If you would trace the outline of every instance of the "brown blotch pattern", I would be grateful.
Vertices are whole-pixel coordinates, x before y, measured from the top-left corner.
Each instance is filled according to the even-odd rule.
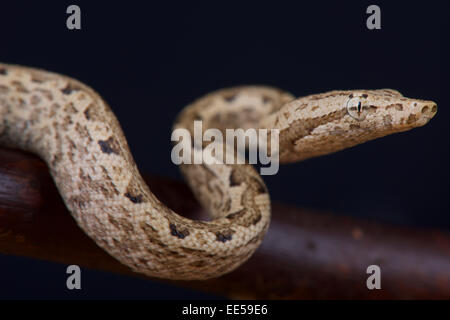
[[[76,91],[80,90],[79,86],[75,85],[74,84],[69,82],[61,91],[63,94],[68,95],[75,91]]]
[[[181,239],[183,239],[188,236],[189,236],[190,232],[186,229],[180,230],[182,229],[178,229],[176,225],[172,223],[170,223],[169,226],[171,233],[171,235],[175,236]]]
[[[24,99],[20,97],[12,97],[11,99],[12,103],[13,103],[19,108],[25,109],[27,105]],[[40,110],[39,113],[41,110],[40,108]]]
[[[91,120],[92,116],[91,113],[91,109],[95,108],[94,107],[93,104],[91,104],[85,109],[84,113],[85,117],[87,120]]]
[[[39,78],[34,75],[33,76],[31,79],[32,82],[35,83],[43,83],[44,81],[44,79]]]
[[[131,194],[131,193],[128,192],[124,194],[129,200],[130,198],[130,201],[136,204],[142,203],[143,201],[143,197],[140,193],[140,195],[136,195],[136,196]]]
[[[237,169],[233,169],[231,172],[229,179],[230,181],[230,187],[237,186],[241,185],[242,182],[244,182],[243,176],[239,173]]]
[[[124,230],[127,234],[131,234],[134,232],[134,228],[132,224],[125,219],[112,216],[113,215],[109,215],[108,218],[109,222],[114,225],[117,229],[122,230]]]
[[[375,113],[377,109],[377,107],[373,105],[369,105],[367,106],[363,106],[363,110],[365,110],[369,113]]]
[[[11,85],[14,86],[16,91],[18,92],[25,93],[29,93],[29,91],[21,82],[17,81],[13,81],[12,80]]]
[[[393,104],[386,106],[386,110],[390,110],[390,109],[394,108],[398,111],[402,111],[403,109],[403,105],[398,103],[397,104]]]
[[[237,211],[229,214],[225,217],[230,220],[234,222],[234,224],[243,226],[243,227],[247,228],[252,225],[256,225],[262,218],[262,216],[259,210],[255,210],[255,214],[247,214],[248,210],[245,208],[242,209]]]
[[[50,107],[49,117],[51,118],[55,116],[57,113],[57,112],[61,106],[57,103],[53,103]]]
[[[75,129],[76,131],[80,136],[81,137],[88,140],[90,142],[92,141],[92,137],[91,137],[87,128],[85,127],[87,126],[82,126],[78,121],[75,126]]]
[[[291,138],[286,140],[284,143],[280,144],[280,150],[291,150],[294,148],[296,141],[310,134],[316,128],[327,123],[334,121],[343,117],[347,114],[347,109],[342,109],[315,118],[297,120],[292,123],[290,127],[287,128],[280,131],[280,135],[285,134]]]
[[[296,107],[295,111],[299,111],[307,107],[309,105],[306,103],[301,104],[300,106]]]
[[[237,95],[234,93],[230,94],[224,94],[223,97],[226,102],[230,103],[232,102],[236,99]]]
[[[191,255],[197,255],[204,254],[204,250],[202,249],[189,248],[185,247],[180,247],[181,251],[184,253]]]
[[[119,154],[119,149],[117,143],[113,137],[111,137],[107,140],[99,140],[98,143],[100,147],[102,152],[108,154]]]
[[[268,193],[268,191],[265,185],[265,184],[255,177],[251,177],[250,180],[256,185],[256,189],[255,190],[257,194],[261,194]]]
[[[417,119],[415,114],[410,114],[407,120],[407,124],[411,124],[417,121]]]
[[[216,235],[216,241],[222,242],[224,243],[228,241],[232,240],[232,235],[233,231],[231,230],[226,230],[228,231],[221,232],[217,232]]]
[[[144,198],[143,193],[144,195],[144,190],[141,189],[138,182],[136,182],[133,178],[129,183],[127,187],[126,191],[124,195],[132,202],[136,204],[147,202],[148,199]]]
[[[102,172],[102,178],[97,180],[93,181],[92,186],[93,189],[102,193],[105,198],[112,198],[116,195],[120,194],[108,173],[108,172],[104,166],[101,166]]]
[[[149,242],[154,244],[158,246],[158,247],[165,248],[168,246],[161,241],[157,239],[159,239],[159,235],[157,230],[152,226],[144,222],[141,222],[140,224],[140,228],[144,231],[147,237]]]
[[[73,103],[67,103],[64,108],[64,112],[65,112],[72,115],[73,114],[79,113],[78,112],[78,111],[75,107]]]
[[[90,195],[87,193],[83,194],[82,194],[75,196],[73,196],[68,199],[68,204],[73,207],[83,210],[85,209],[87,205],[91,200]]]
[[[384,124],[387,126],[391,126],[392,124],[392,122],[393,120],[391,115],[385,115],[383,119]]]
[[[32,95],[30,99],[30,103],[33,105],[37,105],[41,102],[41,98],[37,95]]]
[[[41,108],[33,108],[31,112],[29,118],[30,123],[33,124],[38,123],[40,120],[42,115],[41,110],[42,112]],[[19,105],[20,107],[20,104]]]
[[[68,150],[67,155],[71,162],[74,163],[75,161],[74,157],[75,151],[76,149],[77,151],[77,146],[73,140],[68,136],[66,134],[65,138],[69,147],[69,152]]]
[[[226,218],[231,220],[238,219],[242,217],[246,214],[247,210],[244,208],[240,210],[229,214],[226,217]]]
[[[252,221],[252,224],[255,225],[260,221],[261,221],[262,217],[262,216],[259,212]]]
[[[8,87],[4,85],[0,85],[0,93],[5,93],[9,92],[10,89]]]
[[[62,125],[63,129],[67,131],[69,126],[73,124],[73,122],[72,118],[68,115],[65,117],[64,117]]]
[[[51,165],[53,168],[57,166],[55,165],[59,165],[57,164],[62,160],[63,156],[64,155],[60,152],[54,154],[52,159],[51,161]]]

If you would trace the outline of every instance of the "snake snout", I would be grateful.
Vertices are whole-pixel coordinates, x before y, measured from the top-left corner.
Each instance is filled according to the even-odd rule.
[[[424,125],[426,123],[437,114],[437,105],[435,102],[431,101],[422,101],[418,106],[417,111],[417,115],[419,119],[421,118],[425,121]]]
[[[407,117],[406,122],[407,126],[417,127],[422,126],[426,124],[434,117],[437,112],[437,104],[432,101],[418,101],[413,103],[413,112]]]
[[[433,102],[429,102],[431,103],[428,103],[422,107],[421,112],[424,116],[429,118],[430,120],[437,112],[437,104]]]

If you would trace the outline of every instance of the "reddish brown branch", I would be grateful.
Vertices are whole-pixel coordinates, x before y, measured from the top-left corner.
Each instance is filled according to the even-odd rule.
[[[293,299],[336,298],[359,298],[363,299],[384,298],[450,298],[450,236],[437,230],[415,230],[359,221],[282,205],[273,204],[273,220],[268,233],[262,245],[248,262],[229,275],[208,281],[174,282],[180,285],[216,293],[232,298]],[[134,275],[128,268],[120,264],[99,248],[80,230],[66,209],[48,173],[48,169],[40,159],[22,152],[0,149],[0,253],[20,255],[70,264],[78,264],[86,267]],[[168,179],[146,177],[150,187],[160,199],[173,209],[188,217],[200,219],[204,214],[185,185]],[[380,265],[382,272],[382,289],[369,291],[366,286],[366,267],[372,264]]]

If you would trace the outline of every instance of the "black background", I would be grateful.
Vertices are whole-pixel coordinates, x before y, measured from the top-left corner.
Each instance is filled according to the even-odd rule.
[[[299,96],[336,89],[360,89],[393,88],[410,97],[432,100],[438,103],[438,114],[427,126],[391,136],[331,155],[281,167],[277,175],[264,177],[274,201],[331,211],[337,215],[347,215],[413,227],[450,229],[449,200],[449,134],[448,61],[448,3],[431,1],[412,3],[408,1],[375,2],[381,7],[382,29],[370,31],[366,27],[366,8],[373,2],[313,1],[296,1],[291,3],[229,2],[150,4],[144,1],[36,2],[16,2],[0,3],[0,61],[37,67],[69,75],[91,85],[108,101],[121,123],[138,165],[143,172],[179,178],[178,170],[170,159],[172,122],[179,111],[195,98],[216,89],[243,84],[263,84],[279,87]],[[88,270],[83,272],[84,290],[70,293],[65,287],[65,266],[23,258],[0,255],[0,298],[204,298],[212,296],[137,279]],[[82,14],[82,30],[72,32],[66,28],[66,7],[71,4],[79,4]]]

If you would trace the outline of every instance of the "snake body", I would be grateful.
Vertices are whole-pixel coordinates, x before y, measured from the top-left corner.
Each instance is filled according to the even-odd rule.
[[[94,90],[74,79],[58,74],[31,68],[0,63],[0,144],[33,152],[46,161],[56,185],[67,207],[78,224],[97,244],[118,260],[138,272],[155,277],[175,279],[205,279],[222,275],[235,269],[249,258],[261,242],[270,222],[270,203],[268,191],[261,177],[250,164],[187,164],[180,166],[195,195],[211,214],[211,221],[192,221],[177,214],[164,205],[154,196],[140,176],[118,121],[107,104]],[[391,89],[335,91],[298,98],[275,88],[259,86],[248,86],[220,90],[200,98],[182,110],[175,123],[175,128],[185,128],[192,131],[194,120],[203,120],[203,130],[210,128],[262,128],[279,129],[280,162],[291,162],[331,153],[386,135],[424,125],[436,112],[436,104],[431,101],[405,98],[397,91]],[[349,107],[349,100],[357,103]]]

